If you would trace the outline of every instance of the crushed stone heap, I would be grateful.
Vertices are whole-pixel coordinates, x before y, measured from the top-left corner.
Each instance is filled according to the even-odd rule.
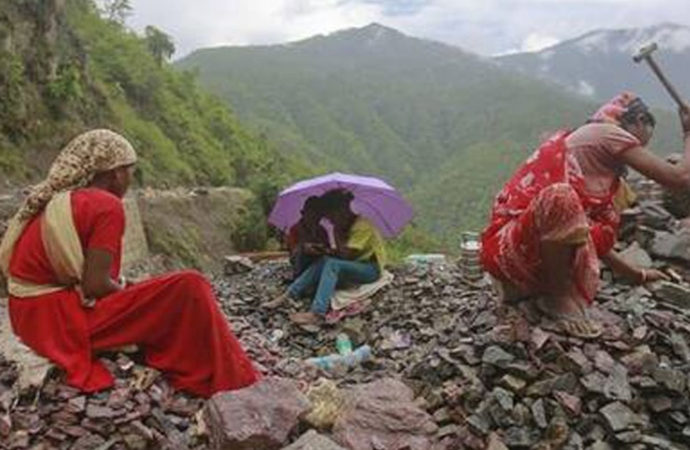
[[[539,449],[688,449],[690,438],[690,229],[663,207],[660,200],[647,200],[625,213],[618,250],[637,264],[666,270],[676,279],[643,287],[630,286],[603,269],[603,282],[591,314],[604,325],[604,336],[587,342],[560,334],[526,302],[515,305],[499,305],[488,283],[467,284],[456,264],[405,265],[394,269],[395,281],[376,295],[366,312],[320,328],[295,326],[288,321],[288,313],[307,308],[308,301],[294,302],[277,311],[266,311],[259,306],[284,290],[290,273],[285,261],[256,263],[214,281],[223,308],[240,338],[266,378],[250,391],[218,395],[208,402],[175,393],[157,373],[143,368],[137,355],[103,355],[118,379],[115,390],[85,396],[61,384],[59,372],[53,370],[39,388],[18,389],[18,367],[0,355],[0,448],[57,448],[142,449],[149,448],[432,449],[534,448]],[[346,332],[354,346],[369,344],[374,358],[350,368],[339,367],[329,373],[304,363],[308,358],[334,353],[337,334]]]

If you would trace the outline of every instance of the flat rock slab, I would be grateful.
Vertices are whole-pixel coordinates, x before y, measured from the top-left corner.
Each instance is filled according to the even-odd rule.
[[[283,448],[289,434],[297,425],[300,419],[310,408],[309,401],[290,380],[276,377],[268,377],[250,387],[241,390],[218,393],[211,398],[204,409],[204,419],[208,428],[211,448],[217,450],[270,450]]]
[[[432,448],[435,434],[438,429],[431,416],[413,402],[413,393],[404,383],[391,378],[387,378],[360,386],[351,390],[351,405],[336,421],[333,428],[334,439],[341,445],[352,450],[374,450],[382,448],[403,448],[411,450],[424,450]]]
[[[609,404],[602,408],[600,412],[604,418],[607,424],[613,432],[620,432],[629,430],[640,424],[640,418],[629,408],[623,403],[617,401]]]

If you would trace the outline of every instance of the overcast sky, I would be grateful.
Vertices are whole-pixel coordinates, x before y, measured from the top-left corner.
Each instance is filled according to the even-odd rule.
[[[176,59],[197,48],[221,45],[273,44],[297,40],[346,28],[364,26],[374,21],[395,28],[409,35],[431,39],[460,46],[468,50],[489,55],[522,50],[536,50],[594,29],[640,27],[668,21],[690,26],[690,0],[320,0],[130,0],[135,11],[128,23],[137,30],[152,24],[172,35],[178,50]]]

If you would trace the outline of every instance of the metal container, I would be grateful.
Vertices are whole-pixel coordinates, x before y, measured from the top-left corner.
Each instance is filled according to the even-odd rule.
[[[480,281],[483,277],[483,271],[481,266],[479,253],[481,247],[478,233],[474,232],[463,232],[461,235],[461,243],[460,247],[461,251],[460,256],[460,267],[464,278],[469,281]]]

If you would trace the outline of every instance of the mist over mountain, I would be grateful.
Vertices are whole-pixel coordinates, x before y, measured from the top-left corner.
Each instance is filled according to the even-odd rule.
[[[589,98],[600,100],[609,98],[624,89],[631,90],[641,95],[649,104],[659,107],[676,109],[675,105],[645,62],[635,63],[631,57],[643,46],[655,42],[660,47],[652,55],[682,95],[690,95],[690,27],[676,24],[667,23],[645,28],[612,30],[597,30],[534,53],[521,53],[497,57],[496,61],[503,67],[559,85],[570,92],[577,93]]]

